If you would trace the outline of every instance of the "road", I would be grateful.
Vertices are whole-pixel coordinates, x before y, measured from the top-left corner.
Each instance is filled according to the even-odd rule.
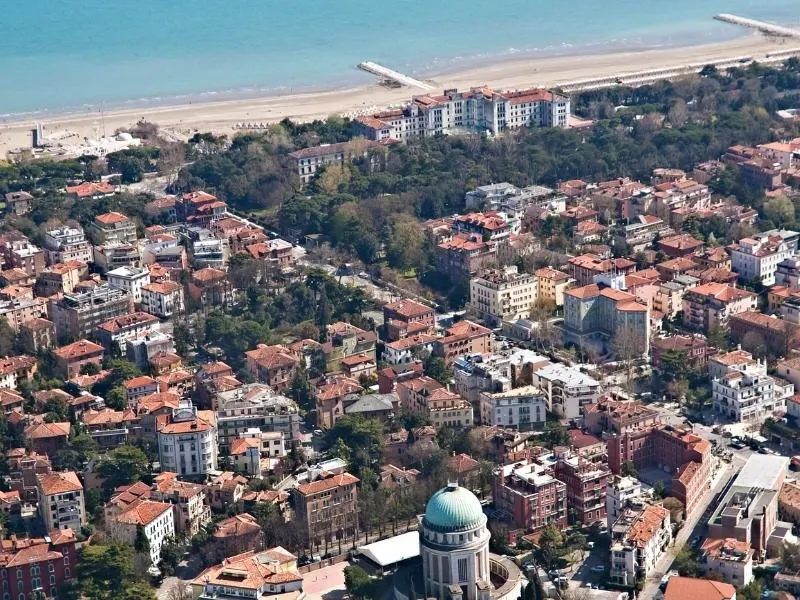
[[[719,462],[714,483],[704,498],[702,505],[694,513],[684,524],[673,541],[670,547],[658,561],[654,570],[649,576],[642,591],[637,597],[641,600],[649,600],[657,597],[659,593],[659,584],[662,577],[669,571],[674,559],[689,539],[696,537],[703,538],[707,520],[710,515],[710,511],[714,508],[711,504],[716,495],[722,490],[733,475],[740,470],[745,461],[735,455],[731,463]]]

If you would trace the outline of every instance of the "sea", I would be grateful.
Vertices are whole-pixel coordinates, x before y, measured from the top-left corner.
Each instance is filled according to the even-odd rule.
[[[324,89],[369,83],[373,78],[355,68],[360,61],[371,60],[419,78],[504,59],[688,45],[721,41],[748,34],[747,30],[712,20],[714,14],[725,12],[787,25],[800,25],[799,0],[504,0],[498,3],[483,0],[0,0],[0,121],[47,114],[180,103]]]

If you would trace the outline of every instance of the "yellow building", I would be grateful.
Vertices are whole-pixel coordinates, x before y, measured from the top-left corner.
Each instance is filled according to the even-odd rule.
[[[535,274],[538,279],[538,296],[540,300],[553,302],[555,306],[560,307],[564,305],[564,295],[571,285],[572,281],[568,275],[551,267],[545,267],[536,271]]]

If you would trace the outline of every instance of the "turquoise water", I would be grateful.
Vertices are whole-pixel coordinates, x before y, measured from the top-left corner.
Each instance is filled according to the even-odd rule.
[[[567,2],[536,0],[508,0],[499,3],[482,0],[399,0],[392,2],[357,0],[0,0],[0,117],[29,112],[75,110],[102,104],[107,107],[282,92],[371,81],[353,67],[362,60],[373,60],[402,71],[424,75],[507,56],[544,55],[719,41],[743,34],[743,29],[712,21],[713,14],[725,12],[788,24],[800,23],[800,2],[793,0],[574,0]]]

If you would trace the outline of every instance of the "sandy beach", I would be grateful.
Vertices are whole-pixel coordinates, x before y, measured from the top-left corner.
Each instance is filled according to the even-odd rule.
[[[784,43],[753,34],[722,43],[683,47],[559,57],[510,60],[432,76],[427,80],[439,88],[466,88],[483,84],[500,89],[518,89],[526,87],[548,87],[571,81],[611,75],[619,73],[660,68],[748,55],[757,60],[770,51],[791,49],[798,45],[791,40]],[[263,123],[276,122],[287,117],[300,121],[322,118],[332,114],[352,114],[369,109],[379,109],[406,101],[422,90],[408,88],[390,89],[376,84],[361,87],[278,96],[109,111],[103,115],[103,126],[108,134],[143,119],[156,124],[176,137],[186,138],[197,132],[233,133],[236,122]],[[70,134],[85,137],[96,137],[101,125],[100,113],[95,111],[43,118],[46,135],[56,137]],[[3,123],[0,127],[0,154],[19,147],[30,147],[34,120]]]

